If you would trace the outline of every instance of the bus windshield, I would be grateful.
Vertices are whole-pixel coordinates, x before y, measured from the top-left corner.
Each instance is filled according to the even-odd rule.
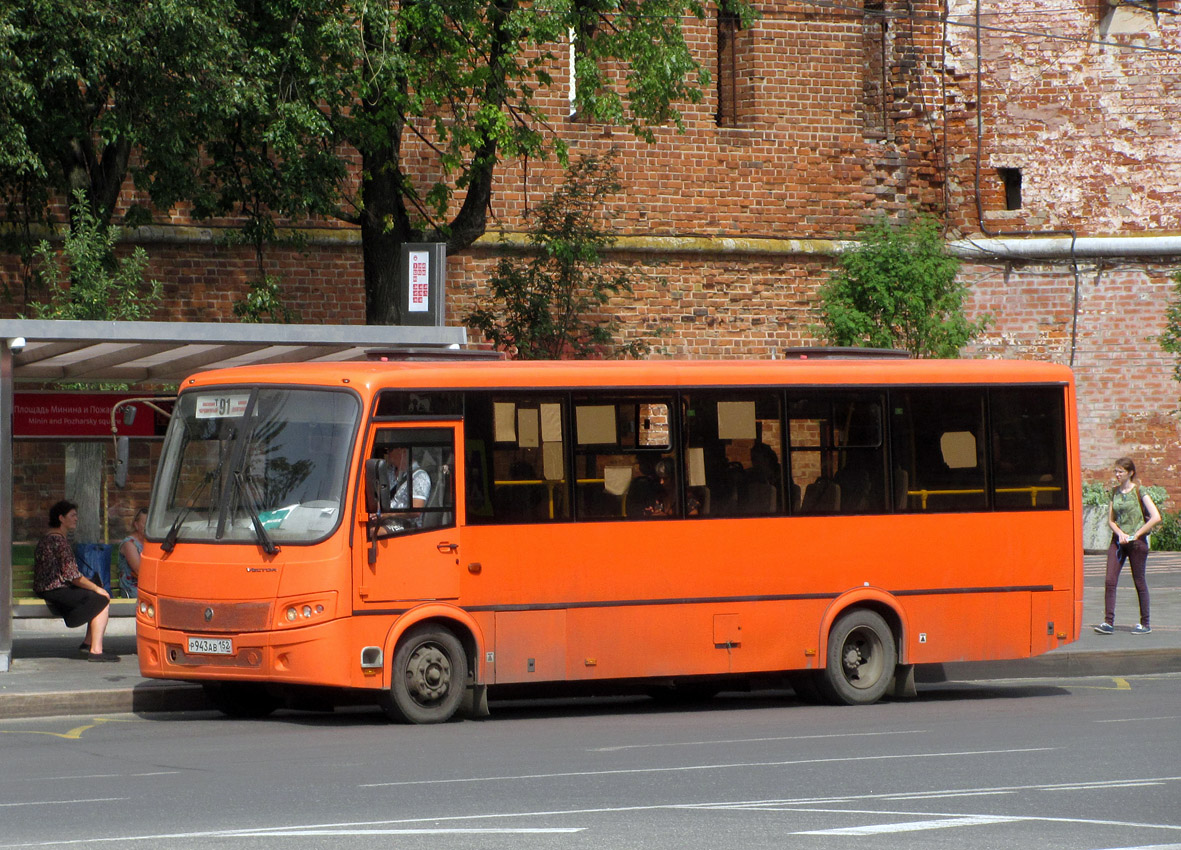
[[[346,391],[238,387],[183,393],[178,400],[167,435],[150,505],[147,535],[162,540],[169,551],[176,542],[257,542],[270,552],[275,543],[315,543],[330,534],[340,521],[349,454],[354,441],[360,408],[356,396]]]

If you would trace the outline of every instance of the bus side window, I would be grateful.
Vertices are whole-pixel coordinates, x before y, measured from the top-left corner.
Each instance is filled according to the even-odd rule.
[[[561,398],[533,393],[500,393],[472,392],[466,398],[465,434],[467,441],[468,521],[474,524],[520,524],[569,520],[570,513],[565,404]],[[473,480],[473,462],[477,466]]]
[[[1019,387],[989,389],[992,464],[995,507],[999,510],[1030,510],[1063,509],[1067,507],[1064,393],[1061,387]]]
[[[379,483],[382,521],[378,537],[414,533],[423,529],[450,527],[455,524],[455,457],[451,430],[438,428],[381,428],[376,434],[372,458],[377,460],[376,473],[382,479]]]
[[[575,437],[575,466],[574,475],[578,517],[582,519],[658,519],[681,516],[677,501],[680,493],[672,451],[672,405],[667,398],[648,399],[640,398],[613,399],[591,395],[576,397],[573,410]]]
[[[784,507],[783,488],[781,397],[776,391],[746,391],[726,393],[695,392],[685,397],[684,424],[686,452],[684,470],[688,507],[698,502],[697,516],[766,516],[780,513]]]
[[[988,504],[986,485],[984,413],[985,391],[979,388],[940,388],[891,391],[890,395],[893,460],[899,470],[904,473],[906,500],[897,502],[895,509],[901,512],[956,512],[985,510]],[[895,485],[902,478],[896,470]]]
[[[792,486],[800,495],[795,512],[802,514],[852,514],[883,513],[889,510],[883,413],[885,400],[880,392],[817,391],[813,393],[792,394],[789,403],[789,434]]]

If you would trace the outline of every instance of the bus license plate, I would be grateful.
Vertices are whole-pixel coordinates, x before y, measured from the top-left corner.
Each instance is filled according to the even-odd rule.
[[[232,639],[217,639],[188,637],[188,654],[233,655]]]

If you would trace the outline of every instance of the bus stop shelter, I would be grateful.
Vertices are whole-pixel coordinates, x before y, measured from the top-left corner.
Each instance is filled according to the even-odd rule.
[[[187,375],[206,369],[265,363],[361,360],[369,358],[369,352],[413,348],[445,349],[464,345],[467,331],[462,327],[424,326],[291,325],[32,320],[0,320],[0,673],[10,670],[13,640],[13,441],[14,389],[16,384],[123,382],[133,386],[177,386]]]

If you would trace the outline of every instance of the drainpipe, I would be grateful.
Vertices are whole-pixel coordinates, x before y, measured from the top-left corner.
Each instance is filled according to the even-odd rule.
[[[1036,260],[1088,257],[1098,258],[1113,257],[1169,257],[1181,256],[1181,235],[1163,235],[1159,236],[1097,237],[1061,236],[1057,238],[1045,237],[962,239],[947,243],[952,254],[965,259]],[[1013,234],[993,234],[998,237]]]

